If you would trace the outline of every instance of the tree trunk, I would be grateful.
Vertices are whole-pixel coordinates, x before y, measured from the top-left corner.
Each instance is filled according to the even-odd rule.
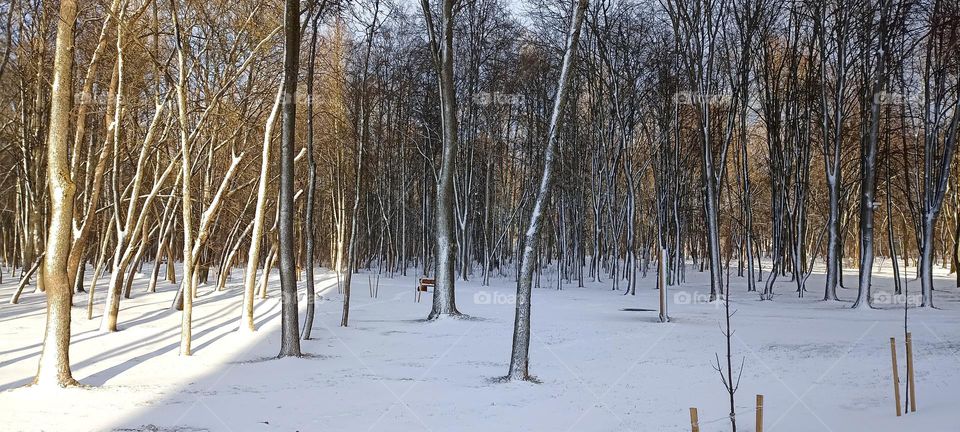
[[[588,0],[578,0],[566,42],[566,48],[548,131],[543,174],[525,235],[520,274],[517,285],[516,308],[511,359],[507,376],[508,380],[529,380],[530,318],[533,274],[537,261],[536,254],[542,223],[542,219],[550,194],[560,118],[567,100],[567,92],[573,71],[581,28]]]
[[[269,170],[270,166],[270,146],[275,122],[278,115],[283,97],[284,86],[282,84],[275,98],[274,103],[265,125],[259,181],[252,230],[250,234],[250,241],[244,277],[244,284],[243,303],[239,330],[255,331],[254,319],[254,309],[257,269],[259,265],[261,248],[264,229],[268,187],[270,176]],[[268,274],[269,268],[265,268],[264,274]]]
[[[43,276],[46,280],[47,314],[46,325],[38,369],[33,383],[37,385],[66,387],[78,384],[72,376],[69,359],[72,293],[73,281],[68,278],[67,263],[70,252],[75,186],[70,176],[70,168],[68,155],[70,118],[72,95],[72,74],[74,51],[74,26],[77,14],[76,0],[61,0],[60,5],[54,65],[47,146],[47,177],[50,205],[50,213]]]
[[[312,29],[306,87],[307,93],[307,146],[308,168],[307,191],[304,224],[306,294],[307,307],[302,335],[303,340],[310,340],[315,314],[315,296],[316,298],[314,275],[315,258],[314,253],[314,216],[316,181],[316,163],[314,159],[314,101],[313,97],[315,76],[315,65],[320,12],[314,18]]]
[[[437,184],[436,219],[436,266],[435,285],[432,308],[428,318],[432,320],[445,315],[452,316],[460,315],[455,303],[455,274],[454,191],[454,174],[458,145],[457,140],[458,130],[456,93],[453,64],[454,52],[454,0],[444,0],[442,6],[442,15],[440,24],[441,36],[436,34],[428,0],[421,0],[422,7],[430,37],[430,43],[435,67],[438,74],[438,83],[441,101],[443,145],[441,166]]]
[[[286,0],[284,23],[285,43],[284,68],[284,89],[281,144],[280,153],[280,189],[278,202],[279,210],[279,246],[282,319],[281,334],[281,345],[278,357],[301,357],[298,312],[298,299],[296,262],[294,254],[294,246],[295,238],[293,222],[295,210],[294,205],[294,153],[296,126],[296,98],[300,40],[299,27],[300,0]]]

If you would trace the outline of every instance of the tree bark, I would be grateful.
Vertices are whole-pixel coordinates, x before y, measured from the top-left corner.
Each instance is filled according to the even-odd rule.
[[[61,0],[60,5],[54,61],[47,148],[47,178],[50,203],[50,213],[43,275],[45,279],[47,302],[47,317],[43,343],[37,373],[32,384],[47,386],[71,386],[79,384],[72,376],[69,357],[71,326],[72,280],[68,278],[67,261],[70,253],[75,187],[70,175],[69,148],[69,136],[71,105],[73,93],[74,27],[77,15],[77,5],[75,0]]]
[[[529,380],[530,321],[533,273],[537,263],[536,255],[544,211],[548,201],[552,182],[560,118],[567,100],[568,89],[576,57],[576,52],[582,25],[588,0],[578,0],[567,37],[564,57],[547,134],[547,144],[545,152],[543,174],[525,235],[520,274],[517,283],[516,308],[511,359],[507,376],[507,380]]]
[[[266,122],[262,147],[261,165],[255,210],[244,277],[244,284],[243,303],[239,330],[255,331],[254,318],[254,304],[255,298],[257,269],[259,265],[262,241],[264,230],[267,193],[270,176],[269,170],[270,166],[270,150],[274,127],[283,98],[284,86],[280,85],[273,106]],[[265,269],[265,273],[269,270]]]
[[[436,218],[436,258],[435,285],[432,308],[427,319],[432,320],[445,315],[450,316],[460,315],[455,302],[455,275],[454,190],[454,174],[458,145],[457,139],[458,131],[456,89],[454,79],[454,52],[453,37],[454,33],[453,10],[454,0],[443,0],[440,27],[442,35],[437,35],[428,0],[421,0],[422,7],[429,35],[431,50],[435,68],[438,74],[438,84],[441,100],[443,138],[442,159],[437,185]]]
[[[295,235],[293,221],[295,211],[294,204],[294,168],[296,121],[296,96],[299,66],[300,24],[299,18],[300,0],[285,0],[284,28],[285,40],[282,130],[280,154],[279,229],[279,246],[282,320],[281,331],[281,345],[278,357],[301,356],[300,346],[296,260],[294,254]]]
[[[307,191],[304,224],[306,294],[307,307],[302,334],[303,340],[310,340],[315,314],[315,296],[314,266],[315,260],[314,249],[315,245],[314,238],[314,218],[316,179],[316,163],[314,159],[314,101],[313,97],[315,76],[316,53],[320,14],[318,13],[314,18],[312,28],[306,86],[307,96],[307,159],[308,168]]]

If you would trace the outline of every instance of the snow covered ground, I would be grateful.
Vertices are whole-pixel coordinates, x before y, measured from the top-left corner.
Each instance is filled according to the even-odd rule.
[[[381,278],[378,298],[369,297],[366,274],[356,275],[350,328],[339,327],[341,301],[331,272],[317,274],[321,294],[313,340],[302,343],[306,358],[274,360],[279,344],[278,283],[271,284],[271,297],[256,304],[258,332],[252,336],[234,333],[240,313],[239,280],[235,279],[223,293],[202,286],[195,312],[193,358],[178,357],[179,314],[168,309],[176,287],[161,283],[159,294],[144,294],[145,280],[137,281],[133,300],[122,300],[119,333],[99,333],[100,298],[93,321],[86,320],[85,295],[76,297],[71,358],[75,377],[91,387],[56,391],[24,387],[35,371],[43,327],[43,297],[25,293],[20,305],[7,305],[16,278],[5,277],[0,292],[0,431],[197,431],[689,431],[688,407],[699,407],[702,432],[729,430],[726,393],[712,364],[725,345],[719,326],[724,310],[706,300],[708,273],[688,272],[688,282],[671,293],[671,324],[656,323],[656,312],[623,309],[656,309],[655,277],[642,279],[636,296],[625,296],[605,282],[556,290],[556,276],[546,273],[534,293],[531,369],[542,383],[500,383],[495,380],[506,373],[513,319],[511,279],[497,279],[487,288],[478,281],[457,282],[457,304],[470,318],[423,322],[430,308],[430,296],[415,304],[412,277]],[[891,379],[889,337],[903,341],[903,309],[887,304],[883,310],[850,311],[850,302],[822,302],[822,275],[811,276],[807,297],[798,300],[788,277],[780,280],[776,300],[761,302],[754,293],[746,293],[743,280],[733,277],[734,365],[745,365],[737,400],[738,430],[754,431],[754,395],[765,394],[765,431],[956,431],[960,426],[960,292],[946,272],[938,269],[936,301],[941,310],[911,310],[910,318],[915,347],[918,412],[895,418]],[[881,293],[890,288],[889,263],[874,281]],[[856,272],[847,270],[847,285],[855,286]],[[855,290],[840,290],[841,299],[852,300]],[[919,289],[919,281],[910,281],[911,292]],[[905,362],[900,345],[901,377]]]

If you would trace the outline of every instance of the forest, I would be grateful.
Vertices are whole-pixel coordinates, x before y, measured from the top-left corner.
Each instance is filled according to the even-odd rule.
[[[0,296],[0,322],[8,325],[4,356],[29,345],[38,351],[29,358],[0,357],[0,365],[31,362],[32,378],[0,374],[2,387],[97,387],[76,378],[70,354],[80,327],[104,341],[136,330],[153,313],[171,323],[169,358],[193,356],[212,319],[243,342],[269,335],[271,356],[317,359],[307,367],[324,369],[322,356],[345,352],[321,341],[337,328],[389,330],[391,320],[414,326],[469,326],[491,319],[476,308],[478,296],[510,294],[496,321],[502,334],[489,387],[541,382],[537,365],[555,355],[539,351],[550,326],[580,301],[621,312],[654,305],[658,290],[705,295],[695,310],[717,348],[702,356],[725,429],[737,430],[735,394],[744,372],[759,363],[743,353],[733,329],[762,326],[751,314],[776,317],[784,338],[794,337],[790,319],[831,319],[835,329],[869,316],[910,341],[907,325],[929,329],[929,357],[943,356],[921,379],[955,382],[960,293],[960,171],[954,168],[960,120],[960,4],[955,0],[529,0],[0,0]],[[587,347],[609,327],[634,326],[628,336],[654,324],[619,319],[580,335]],[[417,418],[414,424],[374,425],[409,430],[458,429],[444,422],[429,427],[395,394],[400,411]],[[878,335],[876,374],[890,374],[884,335]],[[381,282],[407,309],[376,306]],[[596,430],[675,430],[627,421]],[[783,424],[776,430],[832,430],[828,422]],[[952,412],[934,412],[929,430],[944,430]],[[835,337],[837,344],[860,343],[859,331]],[[228,304],[222,318],[202,306]],[[544,427],[507,423],[520,431]]]

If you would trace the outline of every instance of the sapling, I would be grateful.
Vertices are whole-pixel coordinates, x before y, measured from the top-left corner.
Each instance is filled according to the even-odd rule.
[[[729,396],[729,404],[730,410],[729,415],[732,431],[736,432],[735,394],[738,388],[742,374],[744,359],[741,359],[741,365],[737,372],[736,382],[733,378],[732,355],[731,341],[734,332],[731,327],[731,318],[735,311],[731,314],[729,298],[731,294],[729,281],[730,273],[729,264],[726,268],[726,289],[722,298],[725,316],[725,327],[721,331],[725,338],[726,348],[726,362],[725,369],[722,365],[718,354],[715,354],[716,362],[714,369],[720,374],[721,380]]]

